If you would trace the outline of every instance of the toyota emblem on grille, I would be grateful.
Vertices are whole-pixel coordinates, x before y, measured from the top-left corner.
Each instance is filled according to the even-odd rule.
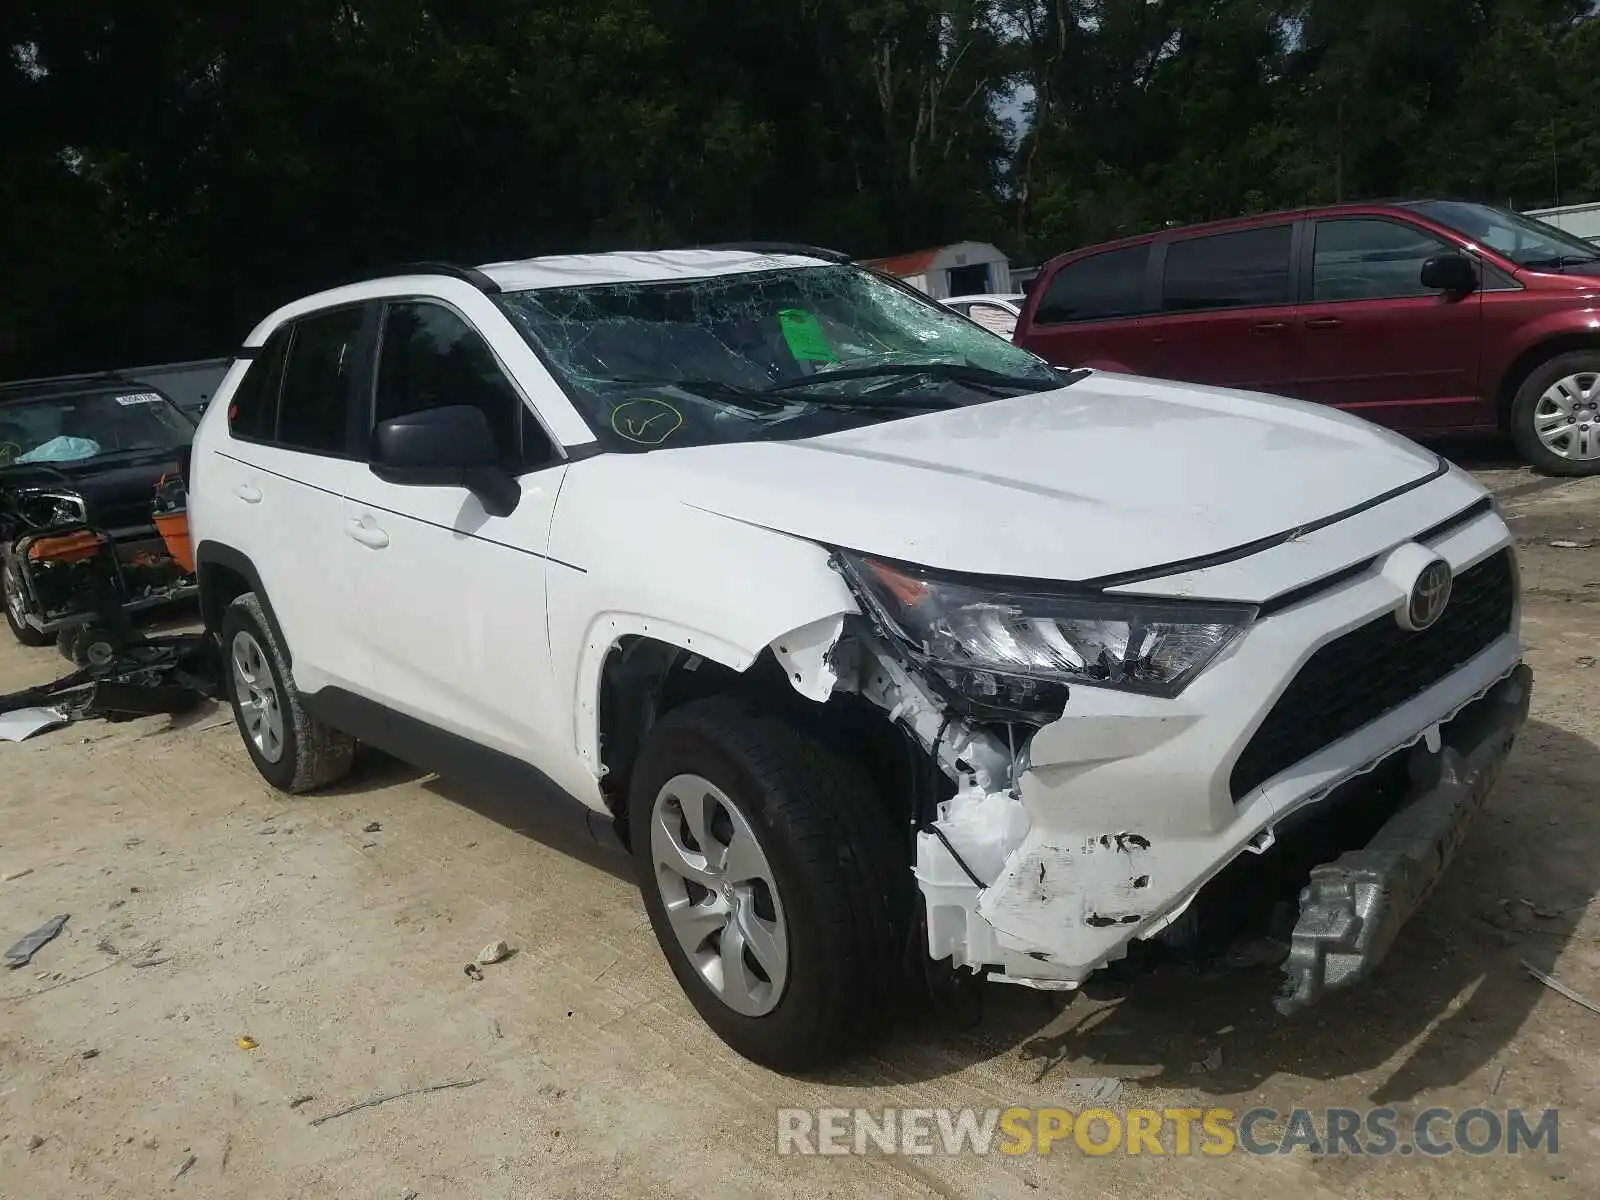
[[[1403,612],[1405,619],[1402,623],[1409,630],[1422,631],[1436,623],[1442,615],[1448,603],[1452,588],[1452,575],[1449,565],[1442,560],[1436,559],[1423,566],[1410,591],[1408,602]]]

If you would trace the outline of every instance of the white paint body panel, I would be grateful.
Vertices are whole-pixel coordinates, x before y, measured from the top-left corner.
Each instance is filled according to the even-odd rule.
[[[508,518],[490,516],[464,487],[399,487],[363,469],[352,476],[343,509],[345,532],[379,531],[387,541],[374,547],[349,536],[347,561],[359,614],[357,639],[367,670],[359,692],[403,713],[546,769],[561,766],[567,740],[559,732],[565,709],[553,677],[545,611],[549,563],[542,555],[566,466],[553,466],[521,478],[522,501]]]
[[[290,644],[298,688],[343,687],[534,764],[593,809],[603,812],[598,701],[603,663],[621,637],[647,635],[742,671],[770,646],[800,694],[821,701],[836,684],[830,650],[858,605],[829,560],[832,545],[969,574],[1076,582],[1167,568],[1121,587],[1131,594],[1261,602],[1381,556],[1480,500],[1483,488],[1408,441],[1332,409],[1271,397],[1096,373],[1069,387],[807,439],[582,456],[522,477],[523,503],[510,518],[490,518],[463,489],[388,486],[361,464],[234,442],[226,429],[227,398],[243,373],[235,364],[198,429],[190,519],[195,542],[230,546],[254,560]],[[926,843],[916,865],[945,951],[1045,986],[1075,983],[1170,918],[1259,832],[1397,747],[1416,740],[1507,673],[1521,657],[1516,628],[1437,685],[1234,803],[1227,784],[1232,761],[1294,674],[1319,646],[1403,603],[1404,591],[1374,566],[1256,623],[1175,700],[1075,685],[1066,715],[1036,733],[1019,784],[1022,809],[973,803],[961,818],[997,874],[981,891]],[[247,343],[258,347],[282,320],[349,300],[428,295],[452,305],[480,330],[533,411],[568,452],[592,444],[595,435],[493,302],[464,280],[422,276],[365,282],[294,303],[261,324]],[[792,264],[787,256],[700,251],[537,260],[486,268],[506,288],[687,276]],[[1488,511],[1429,543],[1458,571],[1511,543],[1499,513]],[[1119,903],[1134,920],[1102,928],[1084,920]],[[348,535],[357,526],[388,533],[381,549]],[[1110,846],[1116,831],[1137,831],[1145,846]]]
[[[953,571],[1059,580],[1086,580],[1216,554],[1328,517],[1432,474],[1438,459],[1406,440],[1320,406],[1270,397],[1096,373],[1069,387],[807,439],[695,447],[655,453],[630,466],[637,487],[803,538]]]

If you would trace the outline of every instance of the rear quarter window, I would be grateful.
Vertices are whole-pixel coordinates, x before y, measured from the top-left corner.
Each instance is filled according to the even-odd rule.
[[[1034,313],[1034,324],[1053,325],[1136,316],[1145,312],[1146,274],[1151,246],[1147,243],[1101,252],[1069,263],[1051,277]]]
[[[227,416],[229,433],[232,437],[253,441],[271,441],[275,435],[285,350],[289,339],[289,329],[286,325],[272,335],[251,363],[229,402]]]

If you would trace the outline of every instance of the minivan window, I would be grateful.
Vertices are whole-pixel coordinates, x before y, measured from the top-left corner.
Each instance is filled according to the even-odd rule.
[[[1066,265],[1052,277],[1034,315],[1035,324],[1058,324],[1136,316],[1146,311],[1145,292],[1150,245],[1146,243],[1094,254]]]
[[[1499,253],[1520,266],[1538,270],[1560,270],[1567,267],[1591,268],[1600,261],[1600,248],[1547,223],[1488,205],[1453,201],[1408,202],[1405,206]]]
[[[1314,242],[1312,300],[1320,302],[1425,296],[1437,294],[1420,283],[1421,268],[1427,260],[1451,248],[1446,243],[1416,226],[1375,218],[1342,218],[1317,221]]]
[[[1291,300],[1290,280],[1292,225],[1284,224],[1172,241],[1167,247],[1162,294],[1162,311],[1177,312],[1284,304]]]
[[[359,307],[349,307],[309,316],[296,321],[283,377],[276,442],[284,447],[319,454],[342,454],[347,453],[351,389],[359,367],[361,333],[365,311]]]

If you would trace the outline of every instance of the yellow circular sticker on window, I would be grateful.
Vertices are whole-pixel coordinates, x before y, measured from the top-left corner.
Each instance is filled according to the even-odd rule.
[[[640,398],[626,401],[612,410],[610,427],[622,438],[640,445],[653,446],[660,445],[683,424],[683,415],[676,407],[662,400],[651,398]]]

